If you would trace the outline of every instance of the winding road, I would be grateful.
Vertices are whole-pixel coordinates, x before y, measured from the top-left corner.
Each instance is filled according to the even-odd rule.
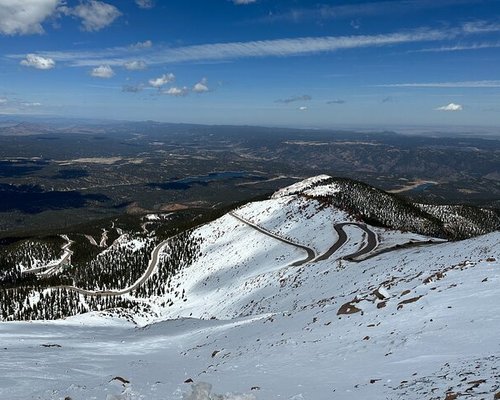
[[[62,258],[54,263],[50,263],[44,266],[25,270],[20,273],[22,274],[29,274],[27,273],[38,274],[48,276],[55,272],[65,264],[70,263],[71,257],[73,253],[70,248],[73,242],[65,235],[61,236],[68,242],[64,245],[63,245],[61,249],[63,252]]]
[[[80,288],[74,286],[66,285],[57,286],[56,288],[71,290],[84,295],[97,296],[109,297],[114,296],[120,296],[128,293],[136,289],[146,281],[147,281],[157,266],[159,259],[159,255],[163,247],[167,244],[168,240],[165,240],[155,247],[152,253],[151,258],[149,262],[148,267],[142,276],[132,285],[126,288],[118,290],[114,290],[98,291],[88,290]]]
[[[297,261],[291,264],[291,266],[300,266],[312,261],[322,261],[328,259],[342,247],[348,240],[348,236],[344,229],[344,227],[349,225],[354,226],[364,231],[367,235],[367,239],[362,247],[354,253],[342,257],[344,260],[355,261],[356,258],[369,253],[375,249],[378,245],[377,235],[364,224],[349,222],[335,224],[334,228],[338,236],[337,241],[323,254],[317,257],[315,252],[313,249],[284,238],[273,233],[249,221],[233,212],[228,213],[241,222],[251,227],[259,232],[282,242],[296,247],[307,252],[307,256],[305,259]]]
[[[345,223],[334,224],[334,228],[338,236],[337,241],[331,246],[329,250],[314,260],[317,261],[321,261],[325,260],[329,258],[339,249],[347,242],[348,238],[347,234],[343,228],[349,225],[354,226],[364,231],[367,235],[367,239],[363,246],[357,251],[351,254],[347,255],[341,258],[351,261],[355,261],[354,259],[363,255],[367,254],[372,251],[378,246],[378,242],[377,235],[366,226],[366,225],[358,223],[345,222]]]
[[[307,255],[305,259],[294,262],[291,266],[300,266],[309,262],[315,259],[316,255],[315,251],[311,248],[297,243],[277,235],[249,221],[238,215],[233,212],[231,212],[228,214],[241,222],[251,227],[261,233],[268,236],[287,244],[294,246],[302,250],[306,251]]]
[[[281,242],[295,247],[306,252],[307,256],[303,259],[294,262],[289,266],[301,266],[312,261],[320,261],[327,260],[341,248],[348,240],[348,236],[344,229],[345,226],[354,226],[364,231],[367,239],[363,241],[362,247],[355,252],[341,258],[349,261],[358,262],[357,258],[370,253],[378,247],[378,239],[376,234],[365,225],[360,223],[350,222],[338,223],[333,226],[338,236],[337,241],[324,253],[318,256],[314,249],[287,239],[265,229],[240,216],[230,211],[229,215],[248,226],[263,234]],[[115,290],[109,290],[97,291],[84,289],[69,285],[64,285],[56,286],[53,288],[67,289],[84,295],[95,296],[120,296],[131,292],[139,287],[150,278],[158,264],[159,260],[159,254],[168,241],[166,239],[156,246],[152,252],[148,267],[142,276],[132,285],[126,288]],[[372,255],[376,255],[408,246],[411,247],[425,244],[423,243],[413,243],[404,245],[398,245],[393,248],[385,249]],[[62,249],[70,254],[69,243]],[[67,258],[63,256],[63,261]]]

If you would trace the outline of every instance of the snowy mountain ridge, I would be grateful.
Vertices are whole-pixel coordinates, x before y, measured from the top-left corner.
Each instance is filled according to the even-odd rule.
[[[185,247],[182,265],[169,280],[170,290],[145,298],[130,292],[122,297],[146,304],[145,312],[90,313],[60,321],[26,323],[14,322],[0,324],[0,397],[12,399],[93,399],[252,400],[285,399],[292,400],[363,399],[455,399],[462,397],[491,399],[500,397],[500,343],[497,338],[500,327],[500,235],[499,231],[458,242],[448,242],[428,236],[365,224],[325,199],[341,194],[344,188],[325,174],[278,191],[271,199],[248,204],[188,233],[196,249],[192,258]],[[160,259],[165,263],[181,244],[175,241],[159,248]],[[126,314],[134,323],[115,318]],[[160,261],[150,279],[162,269]]]

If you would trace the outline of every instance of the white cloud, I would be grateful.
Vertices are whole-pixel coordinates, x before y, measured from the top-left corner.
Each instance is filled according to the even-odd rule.
[[[135,61],[131,61],[125,62],[123,66],[128,70],[143,70],[147,68],[147,66],[145,62],[141,60],[133,60]]]
[[[114,76],[114,72],[112,68],[108,65],[101,65],[101,66],[94,68],[91,72],[91,76],[104,79],[108,79]]]
[[[43,33],[44,30],[41,24],[56,12],[56,9],[61,0],[0,0],[0,34],[12,35],[37,34]]]
[[[500,88],[500,80],[483,80],[481,81],[470,81],[448,82],[417,83],[400,83],[392,84],[376,85],[379,87],[396,87],[419,88]]]
[[[440,111],[450,111],[452,112],[461,111],[463,110],[463,106],[458,104],[452,103],[450,103],[450,104],[436,108],[435,110]]]
[[[28,67],[32,67],[38,69],[46,70],[54,68],[56,62],[52,59],[33,54],[28,54],[25,59],[20,62],[21,65]]]
[[[158,88],[160,88],[168,83],[172,83],[175,79],[175,75],[171,73],[167,73],[169,74],[164,74],[160,77],[152,79],[149,80],[149,84],[153,87]]]
[[[4,98],[0,98],[0,106],[5,104],[9,101],[8,100]]]
[[[136,49],[140,49],[151,48],[153,44],[151,40],[145,40],[147,41],[139,42],[138,42],[130,46],[131,48]]]
[[[108,26],[117,18],[122,14],[115,6],[96,0],[88,0],[73,8],[65,7],[61,7],[60,11],[67,15],[70,15],[82,19],[82,28],[87,31],[98,31]]]
[[[209,91],[208,84],[208,80],[205,78],[202,79],[202,80],[194,85],[193,90],[196,93],[204,93]]]
[[[139,8],[148,9],[153,8],[155,4],[154,0],[135,0],[135,1]]]
[[[257,1],[255,0],[232,0],[234,4],[239,5],[244,5],[254,3]]]
[[[186,87],[178,88],[180,87],[172,87],[170,88],[161,92],[164,94],[166,94],[171,96],[180,97],[185,96],[189,93],[189,89]]]
[[[304,106],[302,106],[297,109],[300,111],[307,111],[308,109],[308,107]]]

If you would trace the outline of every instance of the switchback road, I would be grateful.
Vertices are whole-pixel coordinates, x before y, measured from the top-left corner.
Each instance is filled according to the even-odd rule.
[[[307,252],[307,256],[305,259],[294,262],[291,266],[300,266],[309,262],[313,260],[317,256],[314,250],[308,247],[294,242],[285,238],[279,236],[239,216],[233,212],[231,212],[228,214],[235,218],[241,222],[249,226],[263,234],[273,238],[282,242],[296,247]]]

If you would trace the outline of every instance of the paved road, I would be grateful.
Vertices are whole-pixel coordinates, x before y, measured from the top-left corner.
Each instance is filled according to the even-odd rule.
[[[306,246],[296,243],[292,241],[279,236],[241,217],[233,212],[231,212],[228,214],[235,218],[241,222],[266,235],[282,242],[296,247],[307,252],[307,256],[305,259],[297,261],[291,264],[291,266],[300,266],[309,262],[316,258],[316,254],[314,250]]]
[[[147,281],[155,269],[159,261],[159,254],[162,249],[166,244],[169,240],[165,240],[155,247],[152,253],[150,261],[148,267],[142,277],[138,280],[131,286],[123,289],[117,290],[95,291],[83,289],[73,286],[58,286],[55,288],[63,288],[69,290],[71,290],[84,295],[97,296],[103,296],[107,297],[124,295],[136,289],[146,281]]]
[[[376,248],[378,244],[377,235],[366,226],[366,225],[358,223],[345,222],[345,223],[334,224],[334,228],[338,236],[338,240],[331,246],[329,250],[314,260],[319,261],[325,260],[329,258],[339,249],[347,242],[348,238],[346,233],[344,229],[345,226],[351,225],[363,230],[367,235],[367,239],[362,247],[357,251],[351,254],[347,255],[341,258],[348,260],[353,260],[356,258],[368,253],[372,251]]]
[[[73,242],[68,237],[64,235],[63,238],[68,242],[62,246],[63,254],[62,258],[54,264],[50,264],[40,267],[30,269],[22,271],[22,274],[32,273],[36,274],[40,273],[42,275],[49,276],[58,269],[69,260],[73,253],[70,248]]]
[[[272,233],[232,212],[228,213],[240,221],[260,232],[282,242],[299,248],[307,252],[307,258],[303,259],[291,264],[293,266],[300,266],[314,260],[315,261],[320,261],[328,259],[344,245],[347,241],[348,237],[344,229],[345,226],[349,225],[354,226],[364,231],[367,235],[367,239],[362,247],[354,253],[344,256],[343,259],[349,260],[353,260],[374,250],[378,244],[377,235],[364,224],[349,222],[335,224],[334,228],[338,235],[337,241],[323,254],[318,257],[316,257],[314,250],[306,246],[296,243]]]

